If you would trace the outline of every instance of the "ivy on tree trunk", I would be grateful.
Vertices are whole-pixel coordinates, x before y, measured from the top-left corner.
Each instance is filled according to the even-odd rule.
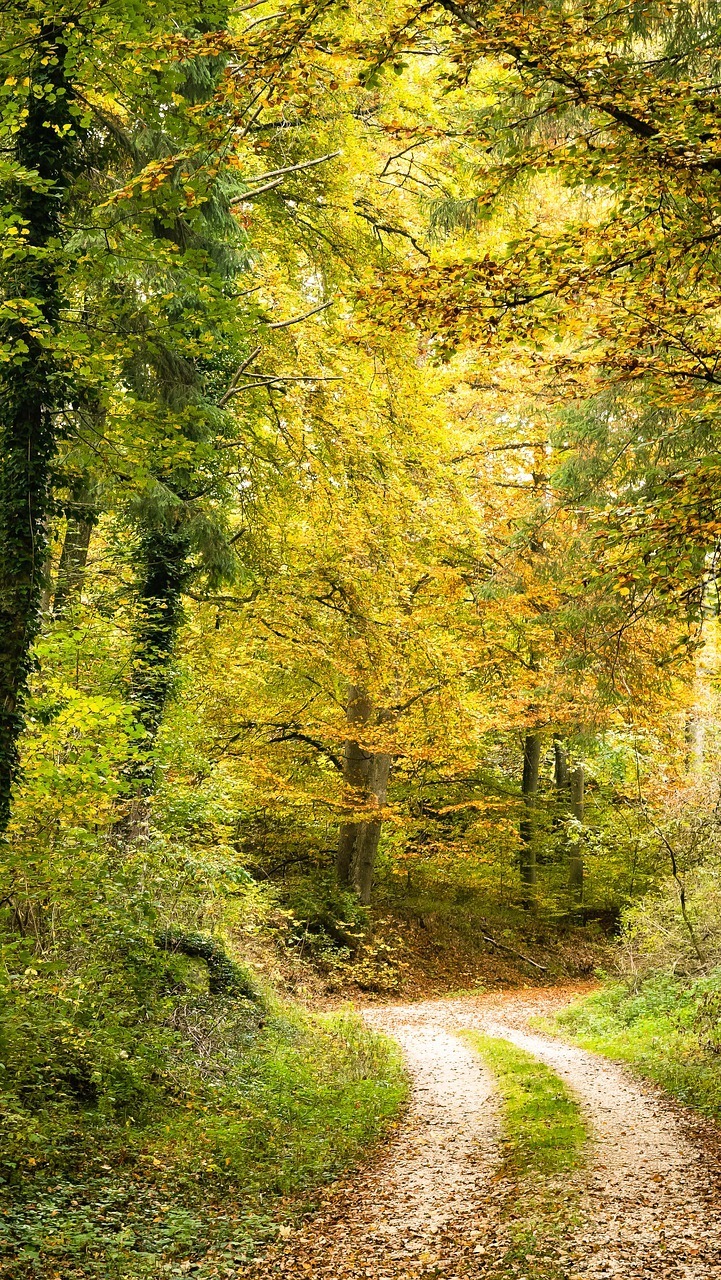
[[[144,738],[132,771],[133,780],[146,790],[152,787],[154,767],[152,752],[174,681],[173,656],[178,633],[183,619],[182,591],[188,576],[188,543],[186,534],[182,528],[165,530],[153,529],[146,532],[142,541],[141,554],[142,575],[139,584],[137,617],[134,630],[131,669],[130,702],[144,731]]]
[[[574,897],[580,902],[583,896],[584,876],[583,843],[578,835],[571,842],[569,850],[569,886]],[[580,824],[584,822],[585,799],[584,795],[585,787],[585,771],[583,763],[579,763],[571,772],[569,777],[571,812]]]
[[[76,144],[72,116],[73,91],[65,70],[66,50],[59,25],[47,24],[38,33],[26,115],[15,141],[15,161],[34,175],[32,187],[23,180],[8,195],[25,231],[10,265],[6,264],[7,290],[15,293],[17,319],[2,320],[0,339],[12,352],[3,369],[0,402],[0,835],[5,831],[10,815],[12,787],[19,770],[18,740],[23,724],[23,703],[32,662],[31,650],[38,628],[46,553],[51,477],[57,434],[56,416],[67,395],[66,379],[52,346],[59,319],[61,300],[55,257],[68,198]]]
[[[525,903],[529,904],[532,899],[537,879],[536,838],[537,806],[542,736],[538,732],[527,734],[524,739],[523,752],[522,792],[524,807],[524,813],[520,823],[521,848],[520,853],[520,871]]]

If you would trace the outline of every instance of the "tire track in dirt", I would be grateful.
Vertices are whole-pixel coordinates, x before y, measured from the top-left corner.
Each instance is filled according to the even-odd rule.
[[[546,1063],[569,1085],[579,1099],[594,1134],[588,1169],[580,1177],[582,1226],[551,1260],[565,1280],[721,1280],[721,1218],[719,1202],[705,1155],[684,1135],[673,1109],[658,1092],[606,1060],[531,1030],[527,1022],[532,1015],[553,1013],[577,993],[558,989],[495,997],[464,997],[368,1008],[363,1013],[369,1024],[396,1038],[402,1046],[414,1086],[407,1116],[374,1165],[326,1189],[318,1212],[241,1274],[252,1276],[286,1275],[326,1280],[354,1277],[387,1280],[442,1276],[450,1280],[498,1275],[498,1264],[509,1243],[509,1228],[502,1210],[510,1185],[497,1175],[499,1126],[492,1084],[477,1055],[453,1033],[465,1028],[505,1037]]]
[[[721,1277],[721,1210],[717,1174],[706,1155],[685,1136],[673,1108],[658,1091],[615,1063],[532,1030],[528,1018],[553,1012],[569,1001],[567,993],[541,992],[497,998],[448,1000],[415,1006],[422,1025],[438,1021],[446,1027],[473,1028],[505,1038],[544,1062],[568,1084],[579,1100],[592,1129],[593,1142],[581,1206],[583,1225],[562,1259],[565,1276],[598,1279],[615,1276],[630,1280],[661,1276],[666,1280],[714,1280]]]

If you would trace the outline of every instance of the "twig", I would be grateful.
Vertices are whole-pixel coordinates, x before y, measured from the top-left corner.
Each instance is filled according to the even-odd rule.
[[[282,12],[267,15],[257,19],[244,29],[243,34],[245,36],[254,28],[266,22],[273,21],[283,16]]]
[[[482,933],[481,935],[484,940],[498,948],[508,952],[521,959],[532,966],[544,972],[547,972],[547,967],[526,956],[508,945],[500,943],[488,934]]]
[[[693,925],[688,914],[686,899],[686,893],[684,881],[679,873],[676,851],[661,828],[655,823],[644,806],[645,815],[647,820],[667,850],[670,858],[672,875],[678,889],[680,910],[693,947],[700,964],[704,965],[706,961],[699,945]]]
[[[258,374],[257,378],[265,378],[271,382],[298,382],[341,381],[343,380],[340,376],[332,375],[269,375]]]
[[[271,323],[266,326],[268,329],[275,330],[283,329],[301,322],[329,308],[333,304],[334,298],[303,314],[285,321]]]
[[[256,177],[250,177],[246,179],[247,183],[261,182],[267,179],[275,179],[269,182],[253,191],[246,192],[233,198],[230,202],[230,207],[255,198],[261,194],[274,189],[280,185],[288,174],[313,167],[325,162],[330,159],[340,155],[340,150],[309,161],[275,170]]]

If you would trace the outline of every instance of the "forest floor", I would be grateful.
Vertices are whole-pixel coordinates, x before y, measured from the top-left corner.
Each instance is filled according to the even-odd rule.
[[[551,1016],[581,992],[569,987],[478,996],[463,996],[365,1009],[367,1021],[401,1042],[413,1082],[412,1099],[403,1123],[372,1165],[326,1189],[317,1210],[296,1228],[281,1227],[281,1239],[239,1274],[250,1276],[282,1275],[322,1280],[362,1277],[377,1280],[478,1277],[529,1280],[596,1280],[613,1276],[623,1280],[662,1277],[666,1280],[713,1280],[721,1275],[720,1166],[700,1123],[654,1088],[617,1065],[533,1028],[531,1019]],[[550,1068],[578,1102],[590,1136],[582,1163],[562,1178],[530,1181],[504,1158],[502,1104],[481,1058],[461,1034],[469,1029],[506,1040]]]

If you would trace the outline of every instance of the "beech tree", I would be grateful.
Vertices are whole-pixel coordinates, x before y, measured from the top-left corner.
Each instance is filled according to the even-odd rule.
[[[581,12],[440,4],[388,15],[388,30],[369,33],[369,10],[320,5],[271,15],[193,3],[155,6],[150,17],[119,1],[75,27],[46,63],[36,28],[7,66],[67,78],[68,93],[31,94],[34,103],[75,97],[62,144],[63,199],[21,159],[26,85],[8,76],[9,194],[21,193],[6,228],[9,325],[18,323],[12,288],[41,258],[19,244],[24,199],[50,211],[42,279],[48,323],[36,330],[47,450],[33,483],[6,462],[8,538],[21,535],[18,503],[35,512],[24,536],[32,576],[8,578],[2,597],[17,624],[8,664],[6,819],[41,599],[54,595],[52,641],[61,647],[92,593],[119,625],[107,645],[135,732],[122,772],[125,799],[151,795],[168,735],[187,702],[189,671],[202,671],[197,727],[263,803],[333,814],[328,862],[367,901],[378,852],[427,801],[421,786],[461,787],[468,807],[480,800],[466,784],[504,742],[525,740],[510,772],[515,877],[526,896],[539,878],[538,848],[547,842],[544,744],[591,724],[596,734],[667,704],[690,652],[712,531],[709,491],[680,470],[701,428],[697,399],[665,400],[664,385],[692,385],[651,327],[619,329],[631,293],[653,315],[682,230],[675,214],[647,213],[657,249],[641,251],[640,211],[667,181],[680,202],[687,172],[716,181],[705,138],[695,161],[672,134],[670,61],[656,67],[658,134],[640,131],[619,102],[642,89],[644,40],[682,48],[661,14],[639,20],[638,40],[602,9],[592,35]],[[7,383],[26,394],[29,356],[17,346]],[[690,536],[668,494],[680,489],[698,513]],[[682,57],[705,75],[706,56],[689,35]],[[402,50],[411,38],[423,52],[411,73]],[[579,897],[579,867],[566,848],[567,872]],[[600,48],[615,50],[598,87]],[[514,191],[513,220],[503,200]]]

